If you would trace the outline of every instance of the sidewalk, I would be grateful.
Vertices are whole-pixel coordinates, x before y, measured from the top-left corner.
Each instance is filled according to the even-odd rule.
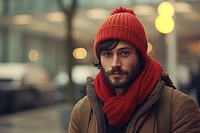
[[[73,106],[74,105],[67,105],[61,104],[63,105],[55,105],[43,108],[36,109],[27,111],[20,112],[4,116],[0,116],[0,133],[67,133],[67,131],[66,131],[69,119],[70,112]]]

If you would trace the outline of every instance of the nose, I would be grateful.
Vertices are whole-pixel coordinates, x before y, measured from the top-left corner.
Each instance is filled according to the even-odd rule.
[[[111,67],[113,68],[117,67],[121,67],[122,64],[121,63],[120,58],[116,55],[114,55],[112,61]]]

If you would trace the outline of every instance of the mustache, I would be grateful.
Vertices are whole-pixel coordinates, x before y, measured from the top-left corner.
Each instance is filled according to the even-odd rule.
[[[127,71],[122,69],[118,67],[115,67],[113,68],[109,71],[107,71],[107,74],[112,75],[113,74],[117,74],[115,73],[120,74],[128,74],[128,72]]]

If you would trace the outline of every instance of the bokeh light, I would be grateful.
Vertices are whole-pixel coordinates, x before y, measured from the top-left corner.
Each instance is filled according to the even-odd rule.
[[[28,59],[33,62],[37,61],[39,58],[39,54],[37,50],[33,49],[31,49],[28,54]]]
[[[168,2],[163,2],[159,4],[158,9],[158,14],[161,16],[166,16],[173,17],[175,12],[174,5],[173,7],[172,3]]]
[[[172,32],[175,26],[175,23],[173,19],[169,17],[162,16],[158,16],[155,21],[155,26],[158,31],[165,34],[168,34]]]
[[[87,50],[85,48],[79,47],[81,48],[75,48],[73,51],[73,57],[76,59],[85,59],[87,56]]]
[[[175,24],[173,17],[175,12],[174,5],[173,7],[172,3],[168,2],[163,2],[159,4],[158,9],[158,15],[155,21],[155,26],[157,30],[161,33],[165,34],[169,34],[170,33],[174,30]]]

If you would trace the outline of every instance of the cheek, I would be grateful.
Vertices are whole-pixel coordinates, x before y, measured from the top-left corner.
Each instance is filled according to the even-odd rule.
[[[101,60],[101,65],[104,69],[106,72],[109,68],[110,69],[111,64],[109,60]]]
[[[123,68],[130,72],[134,70],[132,69],[138,69],[139,64],[138,59],[137,57],[133,58],[132,58],[125,60],[124,64],[122,65],[122,69]]]

